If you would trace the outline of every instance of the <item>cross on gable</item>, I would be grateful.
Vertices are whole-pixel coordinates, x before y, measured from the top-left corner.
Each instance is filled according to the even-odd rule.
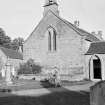
[[[53,1],[51,0],[49,0],[49,3],[53,3]]]

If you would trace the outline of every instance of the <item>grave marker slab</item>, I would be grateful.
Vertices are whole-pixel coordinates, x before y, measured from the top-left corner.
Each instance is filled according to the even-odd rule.
[[[101,81],[95,84],[95,85],[90,88],[90,105],[105,105],[105,81]]]

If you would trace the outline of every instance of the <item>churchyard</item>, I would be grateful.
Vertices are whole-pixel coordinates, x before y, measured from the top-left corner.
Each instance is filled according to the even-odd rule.
[[[48,75],[42,74],[41,73],[31,74],[25,73],[27,74],[21,73],[23,74],[18,74],[14,76],[12,74],[8,63],[6,71],[5,77],[0,77],[0,105],[7,105],[5,104],[12,105],[104,105],[105,101],[104,96],[104,91],[105,85],[104,81],[97,83],[87,80],[77,81],[73,81],[61,80],[61,85],[56,85],[55,86],[56,82],[52,82],[54,78]]]
[[[30,75],[26,74],[28,75],[22,75],[17,79],[11,79],[12,83],[8,85],[6,82],[5,78],[0,81],[0,105],[90,105],[89,87],[92,85],[93,85],[93,83],[89,81],[82,81],[74,82],[66,81],[62,81],[62,86],[60,87],[53,87],[46,83],[47,82],[43,83],[43,81],[39,81],[40,78],[41,80],[40,76],[36,75],[37,80],[33,79],[35,78],[35,75]]]
[[[4,71],[6,72],[2,72],[0,82],[0,105],[41,105],[96,105],[97,101],[96,101],[97,99],[93,94],[98,93],[96,88],[95,92],[94,93],[94,88],[91,88],[91,93],[90,91],[90,87],[94,85],[94,82],[85,79],[81,81],[69,81],[65,79],[61,80],[62,79],[58,78],[60,76],[56,70],[56,67],[52,73],[44,74],[42,73],[41,68],[40,66],[33,63],[31,59],[31,63],[30,61],[22,65],[21,64],[20,70],[16,73],[12,71],[15,70],[16,69],[11,68],[9,61],[7,63],[6,68]],[[95,101],[96,103],[94,104]],[[14,69],[12,70],[10,69]],[[97,105],[99,105],[98,103]]]
[[[94,85],[95,83],[86,79],[85,79],[81,81],[77,81],[59,80],[61,79],[56,76],[59,76],[57,72],[55,72],[48,74],[43,74],[40,70],[40,72],[36,69],[40,69],[41,67],[37,65],[34,65],[34,66],[28,62],[29,64],[28,66],[27,62],[25,65],[21,66],[21,69],[17,72],[19,73],[12,73],[11,71],[11,67],[8,61],[5,71],[5,75],[2,74],[0,78],[0,105],[104,105],[104,94],[101,99],[97,96],[101,96],[104,86],[102,84],[104,83],[101,83]],[[103,102],[102,103],[102,104],[97,104],[100,100]],[[33,69],[34,67],[34,71]],[[91,87],[92,86],[94,87]]]
[[[56,85],[55,86],[56,82],[54,82],[56,78],[52,76],[55,74],[50,75],[52,74],[47,75],[45,74],[41,74],[41,72],[37,72],[37,70],[33,71],[35,72],[34,74],[31,66],[31,68],[25,65],[26,66],[22,66],[20,71],[14,75],[12,74],[10,64],[9,66],[9,62],[5,71],[5,77],[0,77],[0,105],[90,105],[90,92],[90,87],[94,85],[94,83],[88,80],[78,81],[72,81],[62,80],[60,81],[61,85]],[[34,69],[37,68],[37,69],[41,68],[37,65],[34,65]],[[93,104],[91,104],[91,105],[95,105]],[[31,72],[32,70],[32,74]],[[27,68],[24,68],[25,67]],[[57,72],[56,73],[57,75]]]
[[[76,104],[81,105],[89,105],[89,92],[85,91],[77,91],[77,89],[75,90],[71,90],[74,89],[75,85],[74,83],[74,87],[71,88],[73,89],[66,88],[68,87],[53,88],[51,87],[47,88],[43,88],[43,86],[38,82],[31,80],[20,80],[19,82],[18,80],[17,86],[15,83],[14,85],[5,87],[6,89],[10,89],[13,91],[9,92],[0,92],[0,105],[6,105],[4,104],[8,103],[8,105],[66,105],[70,104],[72,105]]]

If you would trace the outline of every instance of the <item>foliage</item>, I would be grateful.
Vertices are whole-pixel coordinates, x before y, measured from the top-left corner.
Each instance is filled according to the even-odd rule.
[[[2,58],[0,56],[0,70],[2,70],[3,64]]]
[[[29,59],[27,62],[27,63],[29,66],[33,66],[34,64],[34,60],[33,59]]]
[[[5,31],[1,28],[0,29],[0,45],[7,48],[11,48],[11,38],[10,37],[6,35]]]
[[[56,74],[50,73],[48,74],[48,78],[44,78],[46,79],[40,81],[44,87],[61,87],[61,80],[59,79],[58,78]],[[47,84],[49,85],[46,85]]]
[[[15,50],[19,51],[17,50],[19,50],[19,46],[21,46],[21,50],[23,51],[23,47],[24,39],[20,37],[16,38],[13,40],[12,41],[10,37],[6,35],[5,31],[1,28],[0,29],[0,45],[4,47],[9,48]]]
[[[58,75],[56,73],[54,74],[50,73],[52,74],[49,74],[49,79],[48,80],[51,85],[55,87],[60,87],[61,85],[61,81],[62,80],[58,79]]]
[[[32,74],[31,66],[30,68],[27,64],[28,63],[23,63],[25,64],[20,64],[20,67],[18,71],[18,74]]]
[[[12,49],[19,51],[17,50],[19,50],[19,46],[21,46],[22,48],[21,50],[23,51],[23,47],[24,40],[23,38],[19,37],[17,38],[15,38],[11,43]]]
[[[33,59],[29,59],[26,63],[20,65],[20,69],[18,70],[18,74],[37,74],[41,72],[41,66],[36,64],[35,64]]]

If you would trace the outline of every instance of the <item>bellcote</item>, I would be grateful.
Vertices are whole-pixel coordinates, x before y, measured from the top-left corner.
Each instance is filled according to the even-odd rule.
[[[56,4],[58,7],[57,0],[46,0],[45,3],[44,7]]]
[[[49,10],[50,10],[57,15],[59,15],[58,5],[57,0],[45,0],[44,11],[43,15],[45,16]]]

